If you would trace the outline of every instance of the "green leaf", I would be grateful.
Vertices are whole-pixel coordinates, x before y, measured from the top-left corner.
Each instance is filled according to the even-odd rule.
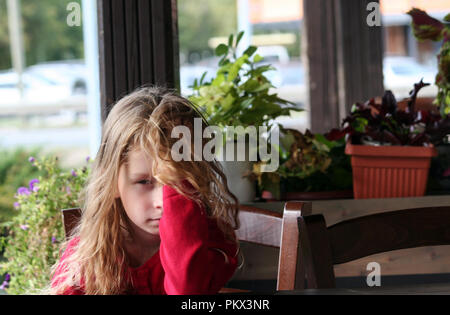
[[[203,85],[203,81],[207,74],[206,70],[202,75],[200,81],[200,83],[198,84]]]
[[[234,37],[233,34],[230,34],[229,36],[228,43],[228,47],[232,47],[233,45],[233,41]]]
[[[219,62],[219,66],[224,66],[230,63],[229,59],[226,58],[226,54]]]
[[[321,134],[315,134],[315,139],[319,142],[326,145],[329,149],[331,149],[337,145],[337,142],[327,140],[325,136]]]
[[[231,106],[235,100],[235,98],[230,94],[229,94],[220,102],[223,109],[225,110],[229,110],[231,107]]]
[[[231,66],[227,80],[228,82],[232,82],[237,76],[243,65],[248,58],[248,57],[249,56],[245,55],[241,57]]]
[[[196,78],[193,83],[192,88],[195,89],[198,87],[198,82]]]
[[[229,49],[227,45],[224,44],[220,44],[220,46],[219,44],[215,50],[215,52],[216,56],[220,56],[225,55],[228,53],[228,49]]]
[[[270,83],[266,83],[259,85],[253,92],[255,93],[270,89],[270,88],[275,87]]]
[[[276,71],[277,69],[270,65],[265,65],[258,67],[248,72],[252,76],[256,76],[261,75],[265,72],[270,71]]]
[[[321,142],[316,139],[313,139],[312,141],[315,146],[319,151],[323,151],[328,152],[330,151],[330,149],[326,144]]]
[[[244,31],[241,31],[237,36],[236,43],[236,47],[237,47],[242,38],[244,34]]]
[[[256,63],[261,62],[264,58],[258,54],[257,53],[254,57],[253,62]]]
[[[258,47],[252,46],[249,47],[245,50],[243,54],[248,56],[249,57],[250,57],[256,52],[257,48]]]
[[[449,22],[450,22],[450,13],[448,14],[444,17],[444,21]]]
[[[219,86],[225,81],[225,77],[223,73],[219,73],[221,74],[218,74],[214,80],[212,81],[211,85],[214,86],[218,87]]]
[[[240,90],[251,93],[252,92],[258,88],[259,84],[258,80],[256,78],[252,78],[248,80],[243,84],[239,87]]]

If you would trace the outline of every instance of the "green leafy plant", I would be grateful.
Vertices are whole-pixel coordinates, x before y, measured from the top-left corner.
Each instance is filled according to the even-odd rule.
[[[264,173],[260,171],[265,162],[259,162],[254,164],[253,171],[246,175],[252,177],[258,180],[259,189],[262,191],[266,190],[271,192],[276,199],[280,198],[282,193],[289,192],[306,192],[323,191],[346,190],[352,188],[352,172],[349,158],[344,154],[345,148],[345,141],[341,140],[331,141],[321,134],[314,134],[307,130],[303,133],[296,130],[282,128],[282,134],[280,150],[280,166],[276,172],[270,173]]]
[[[5,261],[0,264],[0,274],[7,273],[8,282],[2,284],[9,294],[19,294],[43,288],[49,283],[51,266],[56,262],[59,256],[59,243],[65,238],[60,210],[78,206],[79,194],[87,179],[90,170],[87,166],[69,171],[62,171],[58,165],[57,158],[46,158],[41,163],[30,157],[30,162],[45,175],[30,180],[28,187],[20,187],[15,196],[17,200],[15,206],[17,213],[10,221],[2,224],[9,232],[7,236],[1,238],[1,244],[4,250]]]
[[[303,111],[292,103],[278,97],[276,93],[270,93],[270,89],[274,87],[270,81],[265,75],[266,72],[277,70],[269,64],[262,64],[263,58],[257,54],[257,47],[251,46],[246,49],[241,56],[237,56],[237,47],[245,32],[241,32],[235,37],[232,33],[229,37],[228,44],[219,44],[215,50],[215,54],[220,57],[219,68],[215,76],[208,82],[204,82],[206,72],[200,79],[193,82],[193,94],[189,98],[199,109],[204,115],[210,125],[221,126],[241,126],[246,127],[251,125],[271,127],[271,120],[281,116],[287,116],[292,111]]]
[[[39,155],[39,150],[28,151],[24,149],[20,149],[8,150],[4,149],[0,151],[0,223],[10,220],[17,212],[14,209],[14,201],[15,203],[14,194],[18,187],[26,185],[30,178],[34,178],[39,176],[42,173],[28,161],[28,156],[35,156]]]
[[[436,99],[436,103],[440,108],[441,115],[443,116],[450,113],[450,14],[446,15],[443,22],[440,21],[429,16],[425,11],[413,7],[408,13],[412,18],[412,26],[415,37],[421,41],[428,40],[437,41],[435,42],[443,41],[442,46],[437,57],[438,59],[438,75],[437,73],[435,84],[438,88],[438,94]]]

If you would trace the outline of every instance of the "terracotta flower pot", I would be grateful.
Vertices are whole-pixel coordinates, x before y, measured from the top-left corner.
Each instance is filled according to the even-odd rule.
[[[351,156],[351,161],[353,172],[353,187],[355,199],[380,198],[413,197],[423,196],[425,194],[431,157],[438,155],[435,147],[398,146],[383,146],[353,145],[347,142],[345,153]]]

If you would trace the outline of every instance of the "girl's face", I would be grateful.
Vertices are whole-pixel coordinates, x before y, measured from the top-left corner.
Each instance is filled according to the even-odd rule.
[[[152,160],[140,150],[132,150],[128,157],[128,163],[124,164],[120,167],[118,181],[118,189],[120,198],[125,209],[127,216],[131,221],[134,229],[137,236],[144,238],[159,235],[159,221],[162,216],[163,208],[163,186],[154,179],[151,175]]]

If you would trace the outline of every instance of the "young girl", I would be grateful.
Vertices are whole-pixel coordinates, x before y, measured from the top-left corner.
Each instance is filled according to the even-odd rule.
[[[217,161],[195,161],[192,148],[190,161],[175,162],[171,157],[171,146],[180,139],[171,137],[171,131],[175,126],[186,125],[194,136],[194,118],[202,118],[189,101],[170,92],[157,88],[144,87],[123,98],[114,106],[104,124],[101,146],[93,166],[90,178],[83,195],[82,217],[71,237],[59,262],[55,267],[50,289],[53,294],[216,294],[232,276],[237,266],[238,244],[234,232],[238,225],[238,200],[228,189],[226,179]]]

